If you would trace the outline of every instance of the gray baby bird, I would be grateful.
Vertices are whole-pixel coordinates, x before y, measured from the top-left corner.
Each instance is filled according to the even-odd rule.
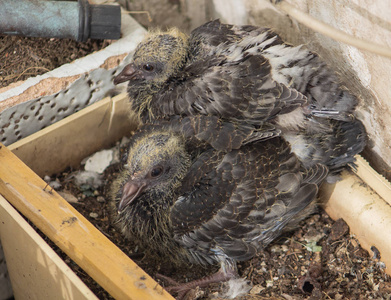
[[[173,116],[214,115],[227,121],[264,127],[266,135],[272,136],[281,135],[291,144],[292,149],[307,168],[319,163],[329,166],[330,174],[337,173],[347,165],[354,165],[354,155],[362,151],[366,142],[366,132],[364,126],[355,116],[357,98],[342,86],[336,74],[314,53],[301,46],[294,47],[283,42],[279,36],[268,28],[223,24],[216,20],[202,25],[187,36],[176,29],[150,32],[136,49],[133,60],[115,79],[115,83],[129,81],[128,91],[133,108],[145,123],[158,118],[169,119]]]
[[[179,293],[180,298],[190,289],[229,279],[237,275],[236,262],[250,259],[285,231],[295,228],[296,224],[313,211],[318,188],[328,172],[326,165],[317,164],[310,168],[304,168],[285,140],[279,137],[250,143],[229,151],[216,149],[198,139],[188,139],[185,132],[173,129],[172,123],[143,125],[132,139],[123,170],[113,185],[111,196],[117,225],[125,236],[138,241],[153,254],[168,257],[173,263],[218,264],[221,269],[214,275],[189,283],[171,287],[169,291]],[[216,148],[224,148],[216,138]],[[212,119],[208,126],[214,125]]]

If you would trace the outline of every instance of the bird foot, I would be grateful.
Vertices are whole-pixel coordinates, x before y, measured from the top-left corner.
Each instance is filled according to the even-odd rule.
[[[194,289],[198,287],[203,288],[201,287],[206,287],[211,284],[214,283],[224,282],[236,277],[236,272],[224,272],[221,268],[219,271],[209,276],[204,277],[196,280],[185,283],[179,283],[169,277],[165,276],[161,274],[156,274],[156,277],[166,282],[166,283],[170,285],[164,288],[170,293],[177,293],[178,295],[176,299],[180,300],[184,299],[189,292]]]

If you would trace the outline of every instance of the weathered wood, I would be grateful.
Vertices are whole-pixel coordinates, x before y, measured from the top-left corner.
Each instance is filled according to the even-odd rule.
[[[145,275],[133,275],[126,279],[129,274],[128,270],[143,272],[132,262],[128,268],[122,260],[129,261],[113,244],[100,241],[102,235],[67,203],[53,191],[53,195],[43,190],[45,183],[26,167],[16,158],[4,149],[0,149],[0,192],[19,210],[26,216],[56,243],[98,282],[105,288],[108,286],[122,293],[120,299],[126,293],[133,295],[133,290],[122,290],[127,286],[138,290],[142,287],[160,295],[161,286],[154,290],[154,281],[147,276],[151,283],[147,285],[140,278]],[[128,118],[127,99],[125,95],[119,95],[112,100],[106,99],[63,120],[9,147],[40,175],[58,173],[68,165],[77,166],[84,157],[102,148],[102,141],[110,144],[119,139],[123,133],[130,133],[132,125]],[[391,265],[391,237],[388,230],[391,224],[391,208],[385,201],[389,201],[391,188],[390,184],[369,166],[362,158],[358,156],[358,167],[357,174],[347,173],[343,174],[343,179],[334,185],[325,184],[319,196],[327,202],[326,211],[334,219],[343,218],[357,237],[364,248],[370,251],[371,246],[376,246],[382,254],[382,259],[387,265]],[[110,118],[110,110],[113,115],[113,122],[109,135],[106,134]],[[117,254],[119,260],[108,260]],[[113,286],[112,279],[122,287]],[[391,273],[391,268],[387,268],[386,272]],[[126,284],[120,280],[130,280]],[[164,297],[169,297],[164,291]]]
[[[5,198],[19,211],[30,220],[46,235],[53,241],[72,259],[116,299],[174,299],[165,291],[148,275],[122,252],[68,203],[54,191],[50,190],[44,181],[40,178],[8,149],[0,143],[0,193]],[[50,163],[50,159],[42,159]]]
[[[374,170],[365,159],[364,160],[360,155],[356,156],[357,160],[357,169],[356,174],[380,196],[391,206],[391,185],[389,181],[381,175]]]
[[[391,236],[391,232],[389,229],[391,225],[391,184],[371,167],[366,160],[359,155],[357,157],[355,175],[351,172],[344,172],[340,181],[333,185],[329,184],[323,184],[320,194],[322,199],[326,202],[325,210],[332,219],[336,220],[340,218],[344,219],[349,226],[351,233],[355,234],[363,248],[370,252],[373,245],[380,251],[382,261],[388,266],[385,271],[391,275]]]
[[[86,300],[88,299],[93,300],[98,299],[85,285],[80,279],[32,228],[14,208],[0,195],[0,234],[14,293],[15,299],[62,299],[70,300],[75,299]]]
[[[324,184],[320,194],[322,199],[327,201],[325,209],[329,216],[335,220],[342,218],[349,226],[350,230],[357,238],[363,248],[370,252],[373,245],[381,252],[381,260],[387,265],[385,271],[391,275],[391,214],[391,206],[355,174],[345,172],[342,176],[342,180],[333,185],[328,184]]]
[[[136,128],[136,123],[135,118],[131,116],[131,112],[128,106],[128,100],[125,93],[113,98],[106,98],[52,125],[7,147],[40,176],[50,175],[60,172],[68,167],[78,168],[82,159],[97,151],[111,146],[123,136],[129,136],[131,131]]]

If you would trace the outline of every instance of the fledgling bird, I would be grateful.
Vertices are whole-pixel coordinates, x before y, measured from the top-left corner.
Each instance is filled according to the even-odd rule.
[[[236,262],[250,259],[286,230],[290,230],[313,210],[319,184],[323,181],[328,171],[326,166],[318,164],[309,169],[303,167],[286,142],[280,137],[249,143],[240,148],[228,151],[215,149],[208,145],[199,147],[197,140],[187,139],[186,134],[172,130],[172,122],[165,124],[145,125],[133,136],[123,170],[113,185],[111,196],[116,216],[116,223],[126,236],[138,241],[152,253],[170,258],[174,263],[187,262],[204,265],[220,264],[220,270],[212,276],[189,283],[171,288],[171,292],[177,292],[182,295],[192,288],[226,280],[236,275]]]
[[[134,110],[139,114],[142,121],[147,122],[157,118],[170,118],[176,115],[182,116],[197,115],[214,115],[229,121],[254,125],[267,124],[272,136],[280,132],[292,144],[293,150],[307,167],[320,163],[328,165],[331,171],[337,172],[346,165],[354,162],[354,155],[360,152],[365,145],[366,133],[363,124],[353,116],[358,99],[344,88],[337,77],[318,56],[302,46],[294,47],[284,43],[278,35],[269,29],[253,26],[238,26],[221,23],[217,19],[195,29],[188,37],[175,28],[165,32],[151,31],[138,46],[134,54],[133,60],[113,81],[117,84],[129,80],[128,91]],[[340,149],[339,156],[329,156],[330,151],[336,154],[334,147]]]

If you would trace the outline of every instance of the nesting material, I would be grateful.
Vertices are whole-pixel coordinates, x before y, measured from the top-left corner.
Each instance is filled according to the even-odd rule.
[[[3,146],[0,150],[0,193],[39,228],[56,243],[98,282],[114,296],[121,297],[126,293],[134,295],[133,291],[129,293],[128,289],[137,285],[137,293],[152,293],[155,298],[172,299],[146,274],[140,276],[141,269],[106,239],[96,240],[101,234],[54,191],[50,193],[44,189],[46,184]],[[327,212],[334,218],[343,218],[348,224],[352,232],[356,234],[363,247],[370,251],[372,246],[379,250],[383,262],[389,266],[391,255],[391,238],[388,233],[391,220],[391,208],[379,194],[387,196],[384,192],[376,192],[376,184],[371,184],[372,188],[365,183],[370,177],[387,191],[390,185],[358,157],[358,175],[351,173],[344,173],[341,181],[332,185],[324,185],[321,196],[327,203]],[[96,145],[85,136],[93,136],[96,140],[107,139],[107,127],[91,126],[79,126],[78,122],[88,123],[97,120],[103,114],[108,103],[113,100],[113,109],[114,120],[124,112],[123,107],[127,101],[125,94],[112,99],[107,99],[75,114],[68,118],[9,147],[13,151],[28,165],[37,170],[44,176],[47,172],[42,172],[43,167],[53,163],[53,158],[59,153],[57,166],[50,171],[57,174],[68,165],[79,163],[85,157],[84,153],[94,153]],[[49,152],[39,156],[42,145],[48,145],[48,141],[55,138],[73,143],[77,153],[76,158],[73,151],[64,151],[62,144],[52,142]],[[124,122],[116,125],[119,131],[130,133],[135,122]],[[75,141],[75,135],[68,128],[77,126],[79,138]],[[112,140],[106,141],[111,143],[122,138],[109,135]],[[151,297],[151,294],[140,294],[140,297]],[[130,282],[123,283],[123,278],[128,278]],[[390,267],[385,269],[390,274]],[[70,220],[78,220],[70,224]]]
[[[105,169],[110,165],[113,159],[114,155],[113,150],[102,150],[98,152],[97,152],[88,158],[85,165],[85,170],[102,174]]]

